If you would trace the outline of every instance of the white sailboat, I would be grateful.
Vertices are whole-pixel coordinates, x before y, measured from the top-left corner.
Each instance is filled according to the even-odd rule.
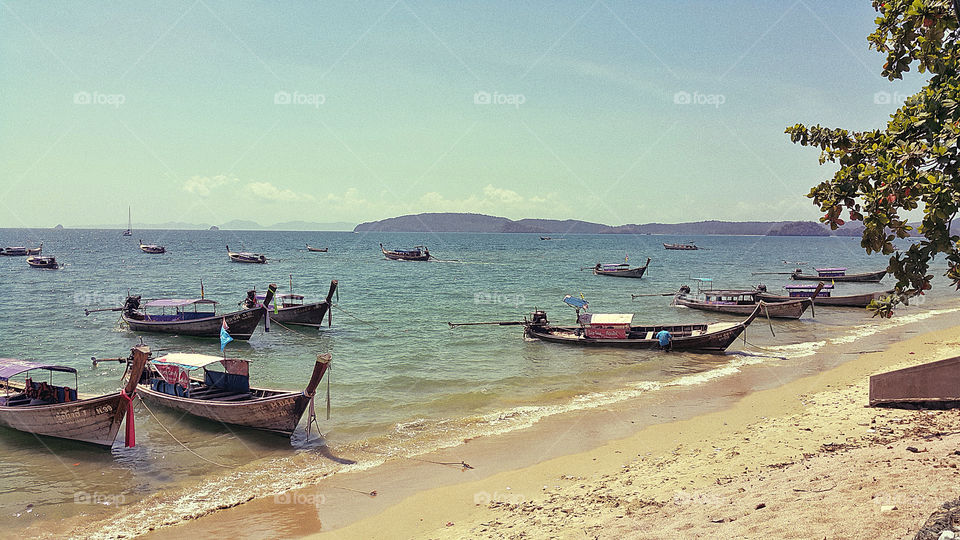
[[[132,230],[131,211],[129,205],[128,207],[128,227],[122,234],[122,236],[132,236]]]

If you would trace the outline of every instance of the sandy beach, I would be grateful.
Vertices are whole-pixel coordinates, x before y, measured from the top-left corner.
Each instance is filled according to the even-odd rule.
[[[941,503],[956,497],[960,442],[960,412],[866,408],[868,375],[960,354],[960,327],[918,335],[878,353],[863,354],[837,368],[744,397],[728,409],[685,420],[650,426],[629,437],[586,452],[560,457],[483,479],[420,492],[376,515],[325,535],[340,538],[401,537],[422,538],[512,538],[601,537],[662,538],[666,534],[682,534],[688,538],[748,537],[819,538],[910,538]]]

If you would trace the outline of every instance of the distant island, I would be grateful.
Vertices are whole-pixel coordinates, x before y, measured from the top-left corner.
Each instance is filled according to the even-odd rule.
[[[576,220],[523,219],[517,220],[480,214],[462,213],[424,213],[413,215],[408,215],[358,224],[353,232],[460,232],[485,233],[582,234],[650,234],[673,235],[749,235],[772,236],[861,236],[863,225],[847,226],[832,232],[827,226],[812,221],[746,222],[706,221],[671,224],[658,223],[630,224],[615,226]]]

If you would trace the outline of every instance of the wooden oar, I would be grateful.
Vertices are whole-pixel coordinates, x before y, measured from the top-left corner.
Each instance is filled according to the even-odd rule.
[[[527,323],[520,321],[494,321],[492,322],[481,322],[459,323],[454,323],[448,322],[447,324],[451,327],[467,326],[480,325],[497,325],[502,326],[523,325]]]
[[[91,358],[94,368],[100,363],[105,362],[112,362],[125,363],[128,361],[128,357],[110,358],[98,358],[94,356]]]
[[[751,272],[751,275],[791,275],[795,272]]]
[[[117,308],[113,308],[93,309],[94,310],[85,309],[85,315],[87,316],[91,313],[99,312],[112,311],[120,311],[124,308],[120,307],[115,307]]]
[[[670,292],[666,293],[661,293],[639,294],[631,294],[631,298],[645,297],[649,297],[672,296],[678,293],[675,292]]]

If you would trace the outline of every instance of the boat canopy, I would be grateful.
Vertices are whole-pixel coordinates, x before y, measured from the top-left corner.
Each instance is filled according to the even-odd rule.
[[[590,314],[589,320],[584,323],[594,325],[601,324],[605,325],[612,324],[626,324],[628,325],[632,322],[633,314]]]
[[[848,269],[844,267],[845,268],[816,268],[817,273],[818,272],[844,272]]]
[[[627,267],[630,265],[627,263],[601,263],[602,268],[614,268]]]
[[[18,359],[4,358],[0,358],[0,381],[7,381],[12,377],[24,372],[36,369],[45,369],[51,371],[70,373],[76,374],[77,370],[73,368],[69,367]]]
[[[570,295],[566,295],[563,299],[563,302],[577,309],[587,309],[588,305],[587,301],[581,298],[578,298]]]
[[[283,299],[303,300],[305,298],[303,295],[293,294],[281,294],[279,295],[275,295],[274,298]],[[266,298],[265,294],[259,294],[255,295],[257,300],[262,301]]]
[[[785,285],[784,288],[788,290],[815,290],[817,287],[817,285]],[[824,284],[822,287],[823,290],[835,288],[833,284]]]
[[[195,370],[206,366],[213,363],[221,363],[225,361],[249,363],[249,360],[231,358],[227,359],[217,356],[194,353],[172,353],[150,361],[154,366],[161,366],[165,365],[172,366],[176,366],[189,371]]]
[[[217,304],[216,300],[202,299],[162,299],[152,300],[145,303],[143,307],[183,307],[196,304]]]

